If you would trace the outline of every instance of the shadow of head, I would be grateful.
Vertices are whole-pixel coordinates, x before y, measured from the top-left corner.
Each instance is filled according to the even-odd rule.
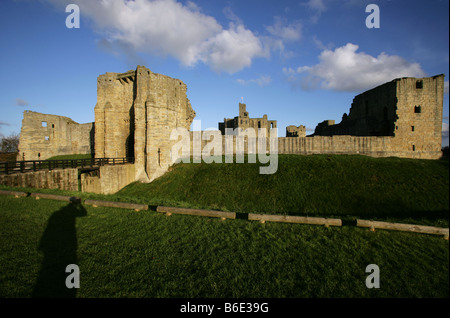
[[[70,204],[63,208],[64,212],[70,215],[71,214],[75,217],[80,217],[87,216],[87,212],[86,210],[79,200],[71,200]]]

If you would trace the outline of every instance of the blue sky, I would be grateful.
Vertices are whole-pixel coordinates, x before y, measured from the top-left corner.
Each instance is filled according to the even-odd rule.
[[[225,0],[178,0],[1,0],[0,5],[0,112],[0,135],[19,133],[24,110],[67,116],[80,123],[94,122],[97,77],[107,72],[125,72],[143,64],[154,72],[180,79],[188,85],[188,97],[204,129],[217,127],[218,122],[237,115],[239,101],[243,98],[251,117],[261,117],[266,113],[269,119],[278,121],[279,135],[284,136],[287,125],[304,125],[311,130],[322,120],[333,119],[339,122],[344,112],[348,112],[353,98],[361,92],[398,77],[446,74],[446,91],[444,98],[443,144],[448,145],[449,100],[448,94],[449,58],[449,0],[414,1],[410,0]],[[65,8],[70,2],[80,7],[80,28],[67,28]],[[366,28],[367,4],[377,4],[380,12],[380,28]]]

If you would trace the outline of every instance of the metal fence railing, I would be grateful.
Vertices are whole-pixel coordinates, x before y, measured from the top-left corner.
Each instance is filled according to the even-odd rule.
[[[126,157],[122,158],[100,158],[78,159],[70,159],[48,160],[32,160],[26,161],[4,162],[0,162],[0,174],[22,173],[26,172],[43,170],[47,170],[71,168],[80,168],[97,167],[107,165],[114,165],[130,163],[134,163],[134,157]]]

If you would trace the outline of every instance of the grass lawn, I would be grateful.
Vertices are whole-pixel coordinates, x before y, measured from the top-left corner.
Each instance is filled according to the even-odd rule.
[[[449,243],[440,236],[378,230],[374,232],[353,226],[333,227],[272,223],[261,224],[243,219],[226,220],[180,215],[164,216],[153,211],[137,212],[121,209],[86,206],[51,200],[0,196],[0,298],[44,296],[79,297],[149,297],[162,298],[185,297],[243,298],[364,297],[449,297]],[[272,175],[259,175],[259,164],[179,164],[172,167],[170,172],[150,184],[132,183],[114,195],[105,195],[44,189],[23,189],[0,186],[5,189],[63,194],[93,199],[220,210],[237,212],[241,215],[252,212],[342,218],[345,222],[358,218],[449,227],[449,160],[417,160],[393,158],[373,158],[362,156],[309,156],[279,155],[278,172]],[[67,289],[63,283],[69,274],[64,271],[67,264],[77,264],[80,269],[81,289]],[[380,269],[380,289],[366,289],[366,267],[376,263]]]
[[[380,230],[376,232],[349,226],[327,228],[319,226],[252,222],[244,220],[226,220],[179,215],[165,216],[152,211],[138,212],[120,209],[87,206],[43,199],[39,200],[29,197],[16,199],[9,196],[0,196],[0,298],[41,296],[78,297],[226,297],[236,298],[295,297],[449,297],[449,242],[436,236]],[[77,264],[80,269],[80,289],[65,289],[64,280],[69,274],[64,271],[67,264]],[[368,274],[364,270],[368,264],[377,264],[380,269],[380,289],[368,289],[364,283]]]
[[[94,157],[92,154],[71,154],[69,155],[60,155],[51,157],[44,160],[57,160],[74,159],[90,159]]]

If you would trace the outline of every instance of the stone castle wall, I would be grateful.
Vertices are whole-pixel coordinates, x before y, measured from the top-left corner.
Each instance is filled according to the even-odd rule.
[[[154,73],[142,66],[138,66],[136,70],[123,73],[107,73],[98,77],[98,97],[95,109],[95,157],[120,157],[131,156],[135,157],[136,179],[143,181],[150,181],[164,173],[170,165],[170,153],[173,143],[170,139],[170,134],[172,130],[178,127],[189,129],[195,114],[186,95],[187,87],[182,81],[163,75]]]
[[[53,156],[71,154],[88,154],[93,153],[94,129],[94,123],[79,124],[67,117],[61,116],[44,114],[30,111],[25,111],[22,123],[19,142],[19,151],[17,160],[44,160]]]
[[[48,189],[58,189],[72,191],[78,191],[78,169],[74,168],[68,168],[66,169],[44,170],[33,172],[10,174],[6,175],[4,174],[0,174],[0,184],[7,185],[13,187],[24,187]]]
[[[326,140],[325,144],[333,144],[332,148],[339,152],[346,152],[359,149],[359,143],[371,140],[369,144],[374,146],[364,153],[383,153],[394,156],[416,158],[438,159],[441,155],[443,98],[444,84],[444,74],[431,77],[419,78],[400,78],[384,84],[356,96],[353,101],[349,114],[344,114],[340,123],[335,125],[333,121],[324,121],[317,126],[312,139],[321,136],[334,136],[334,139],[319,139],[314,148],[322,144]],[[305,150],[302,146],[298,151],[302,154]],[[336,138],[340,136],[346,136],[346,138]],[[380,138],[384,138],[382,143],[380,144]],[[375,136],[379,138],[364,138]],[[376,145],[383,145],[381,149]],[[315,140],[309,142],[315,144]]]
[[[441,151],[436,152],[422,151],[412,151],[412,149],[403,149],[398,147],[395,137],[360,136],[336,135],[334,136],[318,136],[298,138],[282,137],[278,138],[278,149],[280,154],[301,154],[305,155],[316,154],[358,154],[376,157],[396,157],[422,159],[439,159],[441,156]]]
[[[442,156],[441,151],[421,151],[398,147],[396,138],[392,136],[359,136],[338,135],[334,136],[283,137],[278,137],[276,150],[278,154],[299,154],[303,155],[324,154],[357,154],[378,157],[394,157],[424,159],[438,159]],[[216,154],[225,155],[227,150],[234,154],[237,154],[236,136],[223,136],[219,130],[213,131],[190,132],[183,144],[181,136],[178,140],[179,146],[172,149],[178,152],[177,157],[183,158],[188,157],[195,157],[199,158],[204,153],[213,156],[216,149]],[[252,153],[258,153],[259,149],[258,142],[255,142],[255,148],[249,148],[248,138],[244,136],[242,148],[245,154]],[[268,137],[265,144],[264,153],[269,153],[271,150],[270,140]],[[183,153],[182,147],[187,150]],[[203,135],[208,134],[208,139]]]
[[[152,72],[143,66],[138,66],[136,70],[120,73],[107,73],[99,76],[97,83],[97,103],[95,107],[95,123],[79,124],[66,117],[25,111],[20,138],[18,160],[46,159],[56,155],[94,153],[97,158],[135,157],[133,168],[119,168],[103,169],[104,180],[86,175],[83,181],[84,187],[101,188],[102,192],[114,191],[99,183],[112,178],[116,169],[124,176],[125,184],[135,180],[149,182],[165,173],[172,164],[174,147],[180,140],[171,138],[171,134],[178,128],[184,132],[185,153],[178,152],[179,157],[201,156],[201,152],[220,148],[223,156],[230,147],[236,154],[236,138],[224,135],[224,128],[260,128],[269,132],[269,128],[276,128],[276,121],[267,120],[266,114],[263,118],[250,118],[244,104],[239,103],[239,116],[224,120],[216,131],[191,132],[190,127],[195,115],[187,95],[187,85],[180,80]],[[358,95],[354,99],[348,115],[344,114],[340,123],[329,120],[320,123],[312,136],[306,136],[305,126],[287,126],[286,137],[276,138],[277,154],[358,154],[379,157],[392,156],[410,158],[437,159],[441,157],[441,145],[444,75],[424,78],[406,78],[396,79]],[[248,154],[252,150],[245,141],[244,152]],[[266,153],[270,152],[270,140],[266,138]],[[205,134],[216,136],[205,140]]]
[[[81,192],[88,192],[106,194],[113,194],[129,184],[135,181],[135,164],[125,164],[123,165],[109,165],[101,166],[98,171],[94,172],[94,176],[87,173],[80,174]]]

